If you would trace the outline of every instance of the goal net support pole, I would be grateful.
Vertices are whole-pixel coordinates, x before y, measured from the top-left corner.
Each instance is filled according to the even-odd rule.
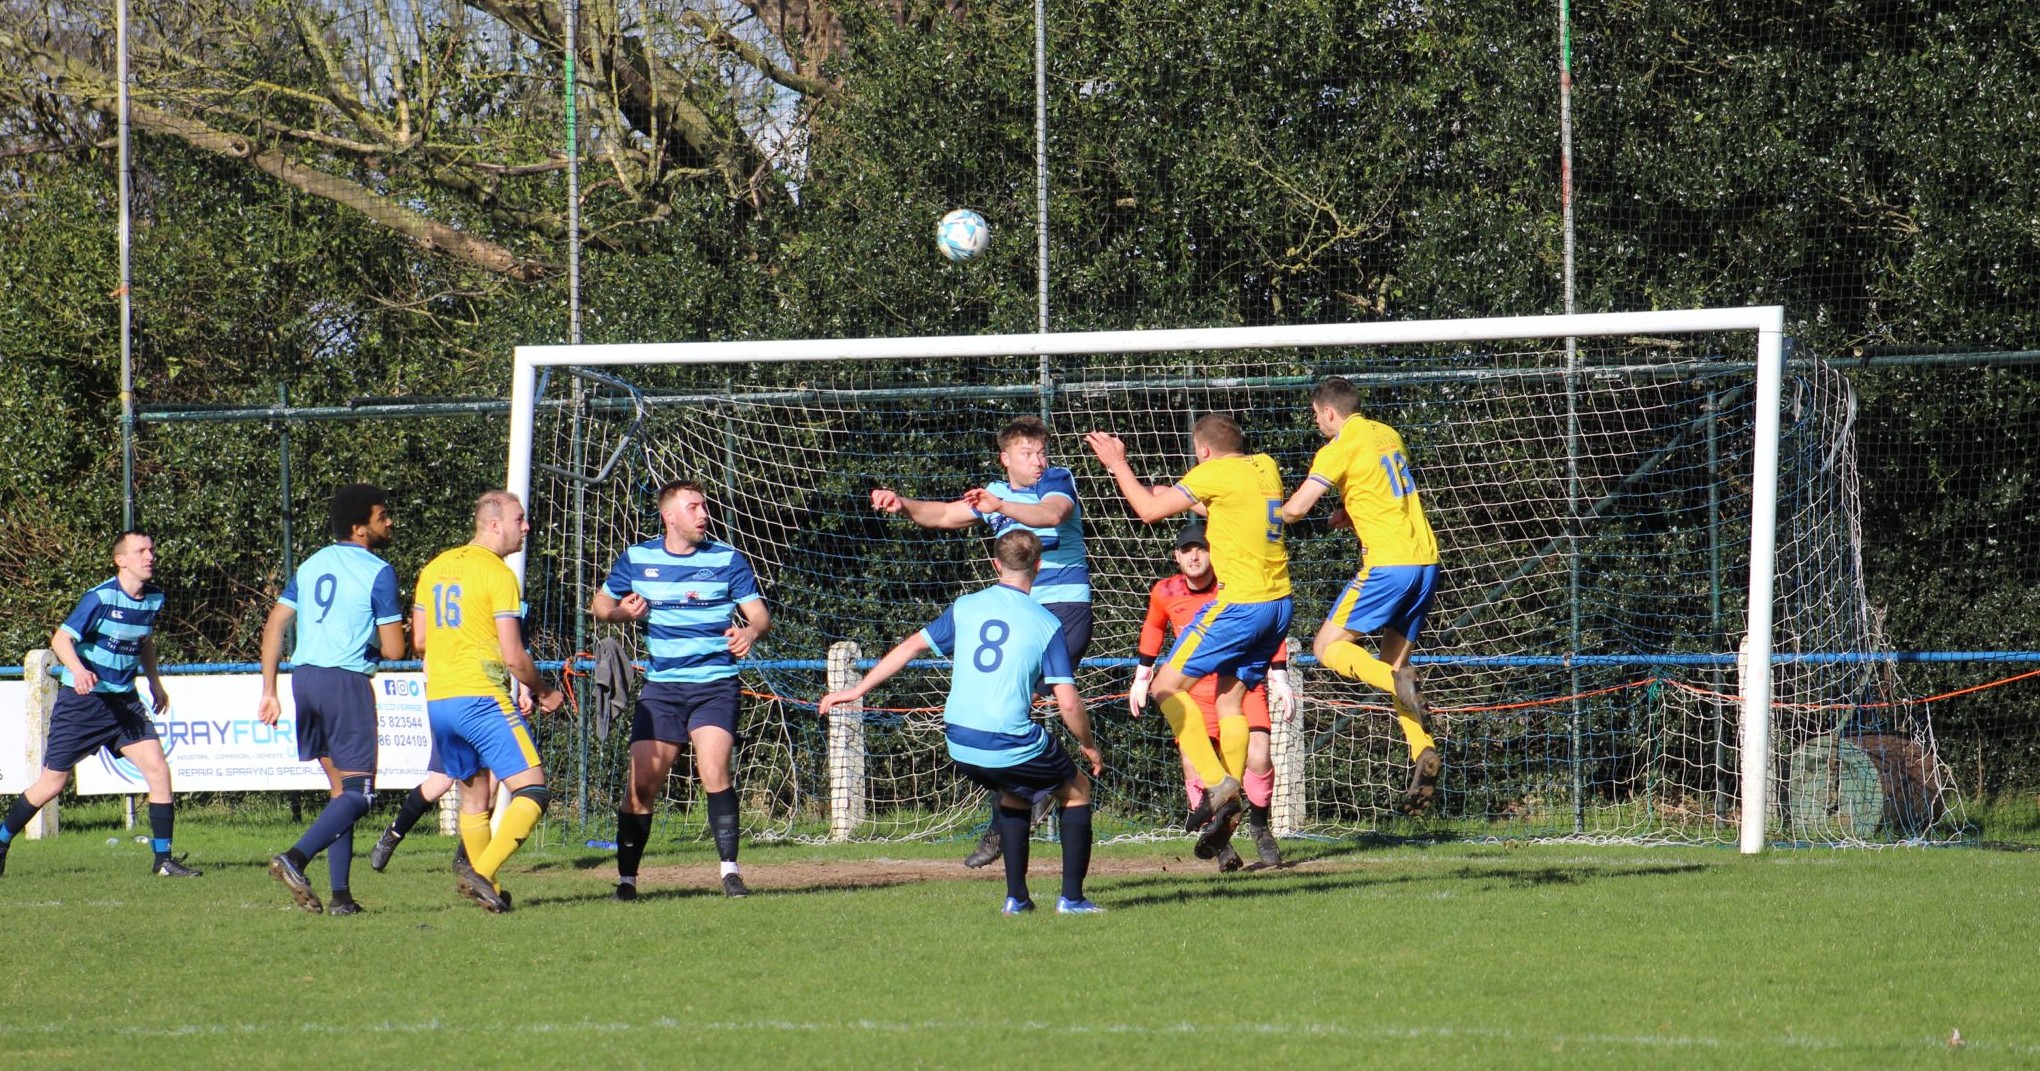
[[[611,367],[656,364],[740,364],[831,361],[981,359],[1089,354],[1340,347],[1721,332],[1754,332],[1757,340],[1751,482],[1753,502],[1749,547],[1747,643],[1748,665],[1741,702],[1739,739],[1741,747],[1739,849],[1749,855],[1764,848],[1770,777],[1773,617],[1781,395],[1783,383],[1783,308],[1762,307],[1374,323],[1069,333],[518,347],[514,356],[506,488],[530,506],[539,369],[555,367]],[[521,579],[525,565],[521,553],[509,560]]]

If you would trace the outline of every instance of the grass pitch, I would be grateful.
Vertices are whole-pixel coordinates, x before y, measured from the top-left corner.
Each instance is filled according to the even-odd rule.
[[[146,848],[114,828],[72,828],[52,842],[18,842],[0,887],[0,1051],[8,1068],[99,1067],[944,1067],[1897,1067],[2040,1066],[2040,853],[1983,850],[1777,851],[1750,860],[1720,848],[1289,843],[1294,869],[1220,876],[1178,844],[1102,846],[1090,893],[1111,912],[1097,917],[999,917],[1002,880],[955,865],[967,844],[744,848],[753,897],[724,901],[706,845],[668,845],[647,857],[645,896],[633,905],[610,902],[611,854],[570,844],[529,844],[504,875],[519,910],[496,918],[457,898],[446,865],[452,839],[415,835],[383,875],[368,870],[363,836],[353,885],[369,914],[340,919],[300,913],[263,868],[297,828],[210,823],[196,816],[180,824],[179,848],[208,873],[197,881],[148,878]],[[1052,908],[1056,846],[1035,844],[1034,897]]]

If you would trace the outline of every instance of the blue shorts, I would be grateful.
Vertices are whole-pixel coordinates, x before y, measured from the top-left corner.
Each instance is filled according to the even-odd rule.
[[[493,695],[428,699],[428,714],[434,753],[445,773],[457,780],[465,781],[484,768],[500,780],[540,765],[540,755],[532,739],[528,723],[505,696]]]
[[[1433,565],[1378,566],[1367,568],[1345,586],[1326,619],[1327,623],[1356,634],[1393,630],[1415,644],[1434,598],[1440,567]]]
[[[378,721],[371,677],[351,670],[308,665],[296,667],[292,673],[292,692],[295,706],[298,755],[301,762],[329,758],[338,771],[374,774],[378,764]]]
[[[103,747],[116,755],[133,744],[159,738],[146,709],[135,692],[96,692],[80,695],[70,688],[63,688],[56,698],[44,749],[44,769],[69,772],[82,760]]]
[[[1249,603],[1214,602],[1201,613],[1195,622],[1180,633],[1165,662],[1192,680],[1214,673],[1232,676],[1252,688],[1265,679],[1269,663],[1285,639],[1293,613],[1292,600],[1286,596],[1279,599]]]
[[[1093,608],[1090,602],[1045,604],[1043,608],[1047,610],[1060,621],[1072,670],[1077,669],[1090,644],[1093,631]]]
[[[652,681],[645,684],[636,705],[631,728],[630,744],[647,740],[676,744],[689,742],[693,730],[706,727],[720,728],[735,737],[741,694],[739,678],[732,676],[721,680],[705,682]]]
[[[954,767],[967,779],[994,792],[1009,793],[1033,803],[1043,796],[1052,794],[1057,788],[1076,781],[1077,769],[1070,756],[1054,736],[1049,736],[1047,748],[1035,756],[1016,765],[1003,767],[986,767],[952,760]]]

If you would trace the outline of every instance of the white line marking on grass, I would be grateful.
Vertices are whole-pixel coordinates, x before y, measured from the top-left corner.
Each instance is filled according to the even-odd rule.
[[[515,1033],[549,1035],[619,1035],[668,1032],[920,1034],[950,1032],[978,1035],[1007,1028],[1025,1033],[1148,1037],[1245,1035],[1275,1037],[1300,1036],[1344,1039],[1449,1040],[1489,1040],[1518,1045],[1598,1045],[1644,1049],[1771,1049],[1831,1051],[1868,1050],[1927,1051],[1947,1048],[1942,1038],[1850,1041],[1799,1034],[1733,1040],[1699,1035],[1532,1033],[1500,1028],[1440,1026],[1422,1027],[1368,1026],[1319,1022],[1241,1024],[996,1022],[952,1020],[899,1021],[867,1019],[837,1021],[761,1020],[692,1022],[663,1017],[640,1023],[610,1021],[519,1022],[507,1023],[450,1022],[435,1018],[412,1022],[266,1024],[239,1023],[128,1025],[103,1028],[71,1023],[0,1024],[0,1037],[31,1035],[54,1036],[78,1035],[154,1038],[269,1035],[293,1030],[304,1034],[331,1035]],[[1966,1049],[2020,1055],[2040,1055],[2040,1043],[1965,1038]]]

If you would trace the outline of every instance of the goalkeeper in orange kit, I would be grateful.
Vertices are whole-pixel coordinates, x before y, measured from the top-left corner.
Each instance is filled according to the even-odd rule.
[[[1218,582],[1212,566],[1204,522],[1194,519],[1177,537],[1172,553],[1179,572],[1152,585],[1138,647],[1139,663],[1128,699],[1134,717],[1143,714],[1155,663],[1170,636],[1182,634],[1218,596]],[[1295,715],[1295,697],[1287,677],[1286,645],[1272,658],[1265,681],[1247,690],[1243,707],[1250,734],[1242,787],[1248,802],[1247,827],[1259,858],[1255,869],[1280,866],[1282,856],[1269,824],[1274,776],[1270,750],[1271,704],[1285,721]],[[1216,676],[1206,676],[1193,684],[1188,693],[1202,710],[1208,735],[1216,748],[1220,739]],[[1230,829],[1214,852],[1222,873],[1240,869],[1244,863],[1230,842]],[[1204,801],[1204,785],[1186,756],[1183,762],[1186,792],[1193,810]]]

